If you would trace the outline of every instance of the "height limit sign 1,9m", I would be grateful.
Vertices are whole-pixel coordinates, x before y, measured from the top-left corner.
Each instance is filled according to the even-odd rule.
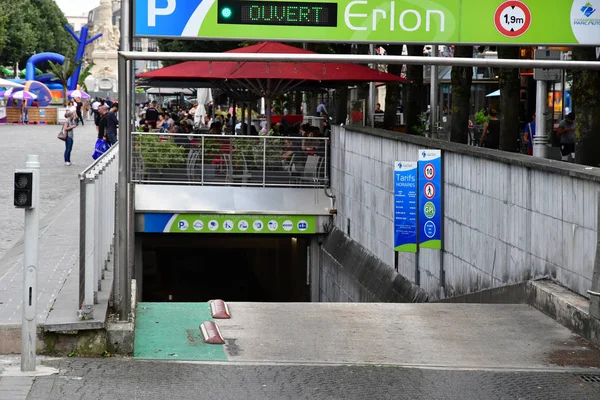
[[[527,5],[520,1],[516,0],[508,0],[499,5],[494,16],[494,23],[497,30],[504,36],[512,38],[523,35],[529,28],[531,24],[532,18],[531,12]]]

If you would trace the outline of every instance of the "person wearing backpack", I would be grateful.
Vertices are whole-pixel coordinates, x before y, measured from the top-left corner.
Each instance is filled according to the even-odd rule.
[[[527,154],[531,156],[533,155],[533,137],[535,136],[536,130],[536,115],[535,112],[532,116],[532,121],[530,122],[526,125],[523,138],[525,143],[527,147]]]

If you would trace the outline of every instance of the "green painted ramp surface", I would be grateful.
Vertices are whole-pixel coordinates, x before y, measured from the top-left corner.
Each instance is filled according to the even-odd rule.
[[[199,327],[202,322],[212,321],[209,303],[181,303],[169,302],[167,303],[139,303],[137,307],[134,357],[142,359],[197,360],[218,361],[228,361],[223,345],[205,344]]]

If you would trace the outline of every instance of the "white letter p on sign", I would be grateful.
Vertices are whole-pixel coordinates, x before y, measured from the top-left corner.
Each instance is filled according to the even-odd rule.
[[[167,4],[166,8],[157,8],[156,2],[159,0],[148,0],[148,26],[152,27],[156,26],[156,17],[160,15],[164,16],[172,14],[175,10],[176,6],[176,0],[166,0]]]

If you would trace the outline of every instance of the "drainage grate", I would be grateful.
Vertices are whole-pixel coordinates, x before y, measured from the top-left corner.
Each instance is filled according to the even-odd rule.
[[[588,383],[600,383],[600,375],[579,375],[580,379],[585,382]]]

